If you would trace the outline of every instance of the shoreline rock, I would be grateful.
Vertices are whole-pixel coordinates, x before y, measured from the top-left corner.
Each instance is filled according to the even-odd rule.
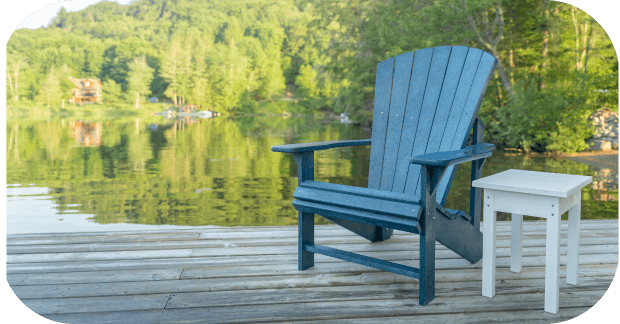
[[[618,150],[618,113],[612,111],[605,107],[603,107],[592,114],[589,118],[593,123],[593,124],[596,129],[594,136],[586,143],[590,144],[589,150],[596,151],[601,151]]]

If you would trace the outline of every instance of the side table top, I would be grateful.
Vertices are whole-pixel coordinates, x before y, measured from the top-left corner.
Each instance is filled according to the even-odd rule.
[[[473,187],[524,193],[566,198],[574,194],[592,182],[592,176],[586,176],[552,173],[512,169],[476,180],[471,183]]]

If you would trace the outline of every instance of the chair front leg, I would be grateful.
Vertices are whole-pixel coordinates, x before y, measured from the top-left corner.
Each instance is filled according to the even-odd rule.
[[[314,214],[299,211],[298,218],[298,269],[301,271],[310,268],[314,266],[314,253],[305,250],[304,246],[308,244],[314,244]],[[298,184],[307,180],[314,180],[314,151],[308,151],[310,152],[294,153],[294,158],[298,168]]]
[[[310,213],[304,212],[299,211],[298,222],[298,269],[301,271],[305,270],[314,266],[314,253],[304,250],[304,246],[308,244],[314,244],[314,214]]]
[[[436,202],[436,192],[437,186],[446,169],[445,167],[435,167],[422,165],[421,186],[423,195],[421,200],[421,204],[424,209],[422,224],[422,233],[420,237],[420,273],[419,296],[419,304],[423,306],[431,302],[435,297],[435,231],[434,226],[437,215]]]
[[[435,298],[435,235],[433,227],[432,216],[427,216],[431,213],[426,213],[424,222],[423,223],[423,232],[420,237],[420,272],[419,295],[419,304],[423,306],[426,305]]]

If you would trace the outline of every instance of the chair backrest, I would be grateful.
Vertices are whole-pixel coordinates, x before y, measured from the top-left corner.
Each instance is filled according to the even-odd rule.
[[[495,67],[497,60],[494,56],[479,49],[457,46],[441,46],[402,54],[379,63],[377,67],[371,150],[368,188],[408,193],[420,198],[421,166],[409,164],[409,158],[414,155],[460,149],[465,147],[481,102]],[[455,167],[449,167],[438,188],[437,202],[444,205],[455,171]]]

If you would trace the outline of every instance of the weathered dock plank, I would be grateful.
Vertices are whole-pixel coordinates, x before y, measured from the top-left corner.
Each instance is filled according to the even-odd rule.
[[[152,280],[158,280],[179,279],[177,274],[183,273],[183,279],[198,278],[222,278],[240,276],[275,275],[310,273],[317,271],[321,273],[332,273],[362,271],[379,271],[372,268],[350,263],[341,262],[332,264],[328,267],[316,267],[304,272],[299,272],[295,264],[287,263],[275,267],[271,265],[246,266],[242,267],[209,267],[187,268],[184,272],[182,268],[153,269],[145,270],[127,270],[113,269],[105,271],[61,272],[18,274],[7,273],[7,279],[11,285],[80,283],[99,282],[133,281]],[[609,254],[618,252],[618,246],[612,245],[604,245],[600,246],[583,246],[579,249],[581,254]],[[524,248],[524,255],[544,255],[544,247]],[[507,248],[498,250],[497,257],[508,257],[510,252]],[[566,247],[562,247],[561,253],[566,255]]]
[[[313,302],[317,301],[326,302],[395,299],[413,299],[417,293],[417,285],[391,285],[387,287],[380,285],[347,286],[320,288],[297,288],[281,290],[271,289],[189,293],[141,295],[132,296],[72,298],[33,299],[23,300],[26,305],[40,314],[62,314],[113,311],[161,309],[189,308],[206,307],[243,306],[279,304],[280,305]],[[498,288],[502,288],[501,294],[512,294],[539,293],[544,285],[544,279],[525,281],[526,280],[502,281]],[[459,282],[448,285],[440,285],[436,296],[474,296],[478,294],[479,287],[472,282]],[[573,293],[595,289],[607,289],[611,277],[596,279],[587,278],[583,285],[579,289],[565,284],[561,288]]]
[[[222,307],[210,307],[207,314],[204,308],[193,308],[171,309],[152,311],[128,311],[82,314],[50,315],[45,317],[56,321],[75,324],[84,323],[179,323],[187,322],[198,323],[218,323],[267,322],[299,320],[329,320],[347,318],[382,318],[394,316],[408,316],[424,314],[468,313],[473,318],[477,312],[520,310],[542,311],[544,303],[544,294],[519,294],[515,295],[498,295],[491,299],[481,296],[459,296],[437,297],[433,302],[420,309],[417,299],[388,299],[355,301],[317,302],[298,304],[272,305],[257,305]],[[560,313],[563,308],[574,307],[590,307],[603,296],[604,291],[582,291],[578,294],[571,294],[563,293],[560,289]]]
[[[60,237],[43,237],[11,238],[11,235],[8,235],[7,242],[7,246],[36,245],[64,245],[86,243],[90,244],[99,243],[114,243],[137,242],[152,242],[181,241],[192,241],[197,239],[200,235],[200,233],[179,233],[177,234],[145,235],[120,235],[98,236],[88,236],[82,237],[78,236]]]
[[[618,220],[581,220],[579,285],[565,284],[566,262],[566,222],[562,222],[563,229],[560,264],[560,311],[556,316],[544,312],[545,245],[546,225],[544,221],[524,221],[523,268],[521,273],[510,272],[510,222],[498,222],[497,245],[496,296],[491,299],[481,296],[481,262],[471,264],[440,244],[436,244],[436,300],[424,307],[417,305],[418,280],[319,255],[315,257],[315,267],[302,272],[297,270],[297,227],[245,227],[229,228],[207,227],[169,230],[9,235],[7,239],[7,279],[16,295],[30,308],[52,320],[69,323],[192,323],[287,322],[368,323],[388,320],[395,323],[418,323],[435,322],[484,323],[512,321],[534,323],[560,322],[582,314],[598,301],[608,288],[615,275],[618,262]],[[317,226],[317,243],[411,266],[418,266],[419,236],[397,231],[389,241],[373,244],[335,226]]]
[[[16,244],[7,246],[7,253],[12,254],[41,253],[95,252],[138,250],[148,250],[181,249],[190,248],[194,249],[203,248],[261,247],[276,246],[293,246],[298,242],[296,237],[273,239],[247,239],[243,238],[227,240],[188,240],[176,241],[147,241],[101,242],[53,244]],[[334,236],[315,237],[316,242],[323,245],[336,244],[369,244],[368,240],[355,236],[340,237]],[[388,241],[374,244],[385,244],[395,247],[413,245],[418,244],[411,244],[419,241],[419,236],[397,233]],[[617,238],[617,230],[610,229],[580,231],[582,237],[607,237],[611,239]],[[524,239],[544,239],[545,231],[532,231],[524,234]],[[498,242],[510,239],[510,231],[496,234]],[[442,244],[437,243],[437,248],[442,248]],[[563,233],[562,237],[566,239],[567,233]],[[535,244],[533,241],[527,244]]]
[[[34,299],[23,300],[24,304],[39,315],[78,313],[107,312],[113,311],[152,310],[164,309],[169,298],[170,294],[152,294],[154,295],[131,296],[98,297],[94,298],[76,298]]]
[[[114,295],[122,295],[170,292],[186,292],[228,290],[238,287],[242,289],[277,288],[285,288],[319,286],[324,287],[336,285],[361,285],[370,284],[372,278],[378,278],[383,283],[404,283],[416,281],[414,279],[385,272],[372,272],[353,273],[355,274],[343,273],[303,275],[247,277],[243,277],[206,279],[169,280],[140,282],[126,282],[50,285],[13,286],[13,291],[20,298],[88,297]],[[465,260],[436,260],[437,269],[459,269],[468,268]],[[598,263],[610,262],[614,255],[596,255],[599,257],[586,256],[580,257],[580,263]],[[529,267],[533,266],[540,267],[546,263],[544,257],[524,257],[523,267]],[[499,257],[497,265],[503,264],[503,268],[509,268],[510,258],[506,257],[501,262]],[[469,267],[471,269],[480,269],[480,262]],[[566,265],[565,256],[561,261],[562,266]],[[408,264],[416,266],[416,260]]]
[[[133,251],[94,252],[76,253],[61,253],[19,254],[11,254],[7,255],[7,263],[49,262],[52,261],[56,262],[79,261],[81,262],[93,260],[111,260],[134,259],[172,258],[186,257],[191,256],[193,249],[177,249],[175,250],[155,250]]]
[[[212,238],[230,236],[231,233],[239,237],[254,233],[289,232],[295,234],[297,228],[293,226],[281,226],[277,227],[263,226],[231,227],[207,226],[209,227],[198,227],[190,229],[166,230],[117,231],[103,232],[105,231],[83,232],[17,234],[8,234],[6,238],[10,241],[16,239],[64,239],[68,238],[83,239],[88,238],[121,237],[129,238],[154,237],[159,236],[163,239],[170,238],[181,237],[185,235],[190,236],[203,234],[207,238],[212,233]],[[581,225],[581,230],[598,229],[618,229],[619,220],[582,220]],[[316,227],[317,233],[327,233],[340,234],[354,236],[351,232],[334,225],[321,225]],[[546,222],[542,221],[524,221],[524,233],[533,230],[544,230]],[[496,228],[498,233],[504,231],[510,231],[510,222],[504,221],[499,221]],[[567,222],[562,220],[561,229],[567,230]],[[481,222],[481,226],[484,226],[484,222]]]
[[[407,284],[368,284],[356,286],[313,287],[278,289],[239,290],[233,291],[213,292],[173,293],[165,309],[196,307],[225,306],[235,306],[261,304],[275,304],[302,303],[317,301],[352,301],[374,299],[378,300],[385,299],[415,299],[418,292],[418,281]],[[531,279],[525,280],[518,279],[514,280],[502,280],[497,286],[497,294],[513,294],[536,293],[544,292],[544,279]],[[477,296],[480,291],[480,286],[478,282],[467,281],[463,282],[442,282],[436,285],[436,296]],[[583,284],[578,286],[569,285],[564,283],[559,287],[567,292],[575,292],[584,290],[607,289],[613,277],[588,278],[583,279]]]
[[[557,314],[552,314],[542,311],[528,310],[498,311],[455,314],[439,314],[425,315],[403,316],[393,316],[385,318],[361,318],[330,320],[310,321],[295,321],[290,324],[359,324],[376,324],[378,321],[383,320],[396,324],[456,323],[463,324],[494,323],[517,323],[540,324],[559,323],[576,317],[588,311],[591,307],[575,307],[566,309]]]
[[[184,268],[170,268],[166,269],[131,270],[111,271],[73,272],[42,273],[22,274],[7,274],[7,280],[11,286],[49,285],[54,284],[96,283],[132,281],[174,280],[179,280]]]
[[[8,264],[16,263],[47,262],[53,261],[58,262],[81,261],[150,259],[194,257],[239,256],[274,255],[297,254],[297,246],[282,246],[246,247],[209,248],[150,250],[87,252],[8,254],[7,259]],[[375,244],[366,242],[358,244],[333,244],[329,246],[332,247],[353,252],[368,252],[379,253],[384,251],[391,253],[398,251],[407,252],[417,252],[420,248],[412,244],[382,243]],[[584,237],[580,239],[580,246],[617,244],[618,237]],[[524,240],[523,247],[545,246],[545,239],[534,239]],[[456,258],[456,254],[437,243],[437,253],[448,253]],[[497,246],[501,248],[510,246],[509,239],[497,241]],[[561,246],[566,246],[567,238],[560,238]],[[437,257],[442,257],[442,254],[438,254]]]

